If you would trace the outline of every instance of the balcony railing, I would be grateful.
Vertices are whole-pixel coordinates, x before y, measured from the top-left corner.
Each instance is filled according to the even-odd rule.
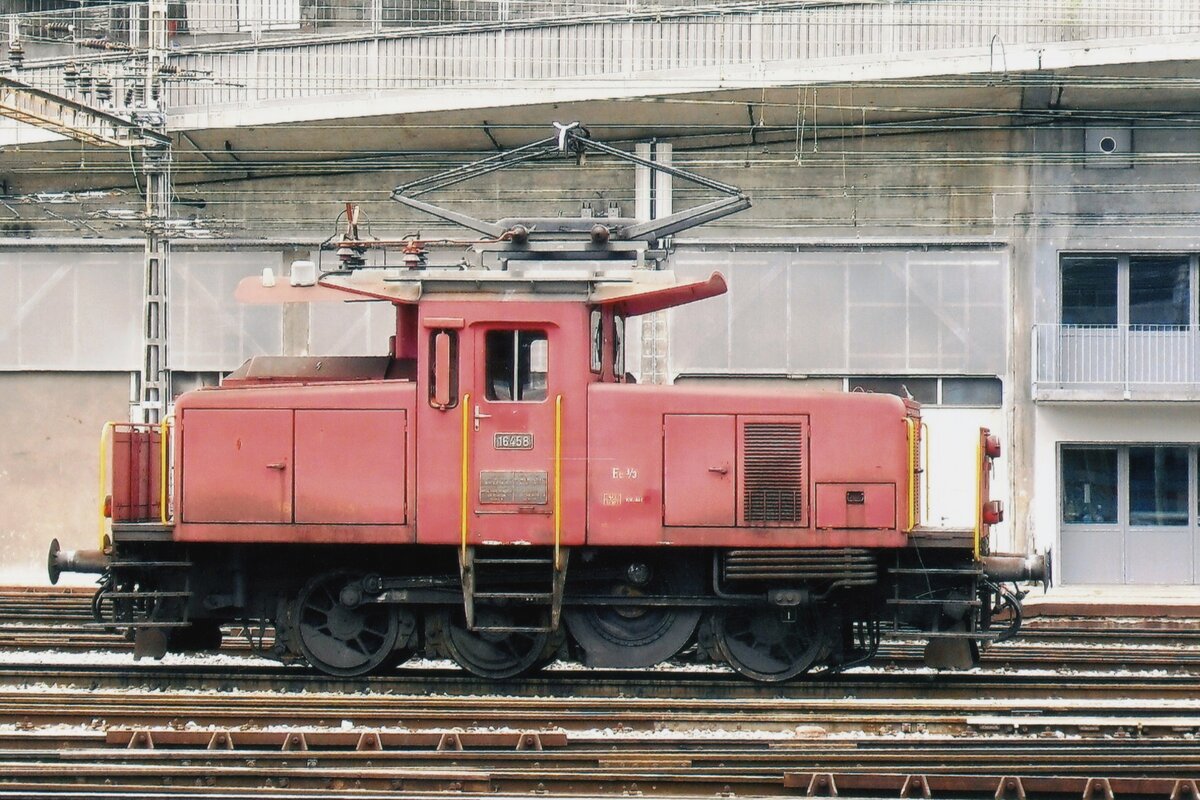
[[[1191,399],[1200,398],[1200,331],[1197,326],[1163,325],[1086,325],[1040,324],[1035,326],[1033,339],[1034,399]]]

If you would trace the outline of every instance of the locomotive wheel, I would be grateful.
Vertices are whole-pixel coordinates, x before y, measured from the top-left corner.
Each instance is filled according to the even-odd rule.
[[[811,615],[803,614],[795,621],[782,620],[779,610],[772,608],[737,608],[720,612],[712,618],[712,629],[718,649],[727,662],[739,673],[760,682],[777,682],[787,680],[808,670],[815,665],[825,651],[827,636],[823,628]]]
[[[466,671],[486,679],[499,680],[522,676],[537,670],[552,660],[561,642],[561,636],[547,631],[473,631],[467,628],[463,611],[459,609],[445,609],[434,615],[430,624],[439,631],[433,638],[439,638],[446,653]],[[528,621],[508,609],[489,607],[477,607],[475,617],[477,627],[520,627],[528,625]]]
[[[650,606],[611,605],[564,609],[564,621],[573,639],[583,651],[583,662],[589,667],[622,668],[646,668],[672,658],[690,641],[702,615],[700,608]],[[669,568],[661,564],[633,564],[625,569],[625,579],[615,581],[597,593],[623,598],[650,595],[698,594],[702,590],[703,578],[701,571],[693,561],[682,561]]]
[[[331,573],[314,577],[301,590],[295,602],[292,632],[296,644],[311,666],[327,674],[346,677],[360,676],[376,670],[393,659],[401,627],[395,607],[369,603],[353,607],[344,605],[339,597],[342,588],[352,576],[342,573]]]

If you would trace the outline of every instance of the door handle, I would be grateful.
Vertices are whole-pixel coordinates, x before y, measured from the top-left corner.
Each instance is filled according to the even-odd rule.
[[[727,466],[721,466],[717,467],[709,467],[708,472],[724,475],[728,473],[729,469]]]
[[[480,406],[476,405],[474,409],[474,430],[479,432],[479,421],[485,419],[490,419],[492,415],[480,412]]]
[[[286,469],[286,462],[274,462],[266,465],[267,469],[278,470],[282,470]]]

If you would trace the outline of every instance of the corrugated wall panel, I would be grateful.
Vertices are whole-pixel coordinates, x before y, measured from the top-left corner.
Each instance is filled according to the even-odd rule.
[[[140,324],[141,312],[141,253],[126,252],[81,252],[42,250],[5,252],[5,272],[9,290],[0,294],[0,370],[64,370],[79,371],[136,369],[141,360]]]
[[[743,374],[1006,374],[1007,255],[1001,251],[983,250],[923,251],[898,248],[856,252],[822,251],[799,252],[782,248],[734,252],[715,247],[704,250],[682,249],[670,259],[677,273],[689,277],[705,277],[715,268],[724,273],[731,289],[725,296],[671,311],[671,374],[709,372]]]

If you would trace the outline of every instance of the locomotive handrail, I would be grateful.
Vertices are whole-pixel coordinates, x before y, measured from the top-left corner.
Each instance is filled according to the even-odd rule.
[[[981,432],[977,447],[976,470],[976,491],[975,514],[973,537],[973,550],[974,558],[978,561],[981,554],[982,522],[983,508],[983,477],[985,453],[985,438]]]
[[[930,518],[931,494],[930,489],[931,481],[930,477],[931,469],[931,438],[928,424],[922,420],[920,427],[920,438],[923,448],[922,473],[924,485],[923,497],[924,503],[924,518],[927,522]]]
[[[105,551],[106,529],[105,523],[107,476],[107,460],[106,443],[112,431],[117,423],[110,421],[103,426],[100,439],[99,454],[99,547],[100,551]]]
[[[170,519],[168,503],[169,464],[168,460],[169,454],[169,434],[172,416],[168,415],[160,422],[160,520],[163,526],[170,525]]]
[[[561,509],[562,415],[563,396],[558,394],[555,401],[555,439],[554,462],[554,506],[553,510],[554,526],[554,567],[556,571],[561,569],[560,547],[561,543]]]
[[[160,507],[159,520],[164,527],[171,524],[169,510],[169,483],[170,477],[169,446],[170,428],[174,417],[170,415],[158,424],[108,421],[102,426],[99,447],[98,492],[99,532],[99,549],[106,550],[106,527],[105,520],[112,511],[109,505],[107,490],[109,478],[108,469],[110,455],[109,448],[116,427],[120,426],[131,431],[142,430],[152,433],[156,428],[160,434],[159,497]]]
[[[908,477],[908,490],[907,494],[908,522],[907,531],[910,532],[916,528],[917,524],[916,492],[918,448],[916,430],[916,424],[911,416],[904,419],[906,430]]]
[[[469,424],[470,393],[465,393],[461,404],[462,410],[461,475],[461,506],[460,510],[461,522],[460,534],[461,538],[461,552],[462,564],[466,563],[468,543],[468,506],[469,484]]]

